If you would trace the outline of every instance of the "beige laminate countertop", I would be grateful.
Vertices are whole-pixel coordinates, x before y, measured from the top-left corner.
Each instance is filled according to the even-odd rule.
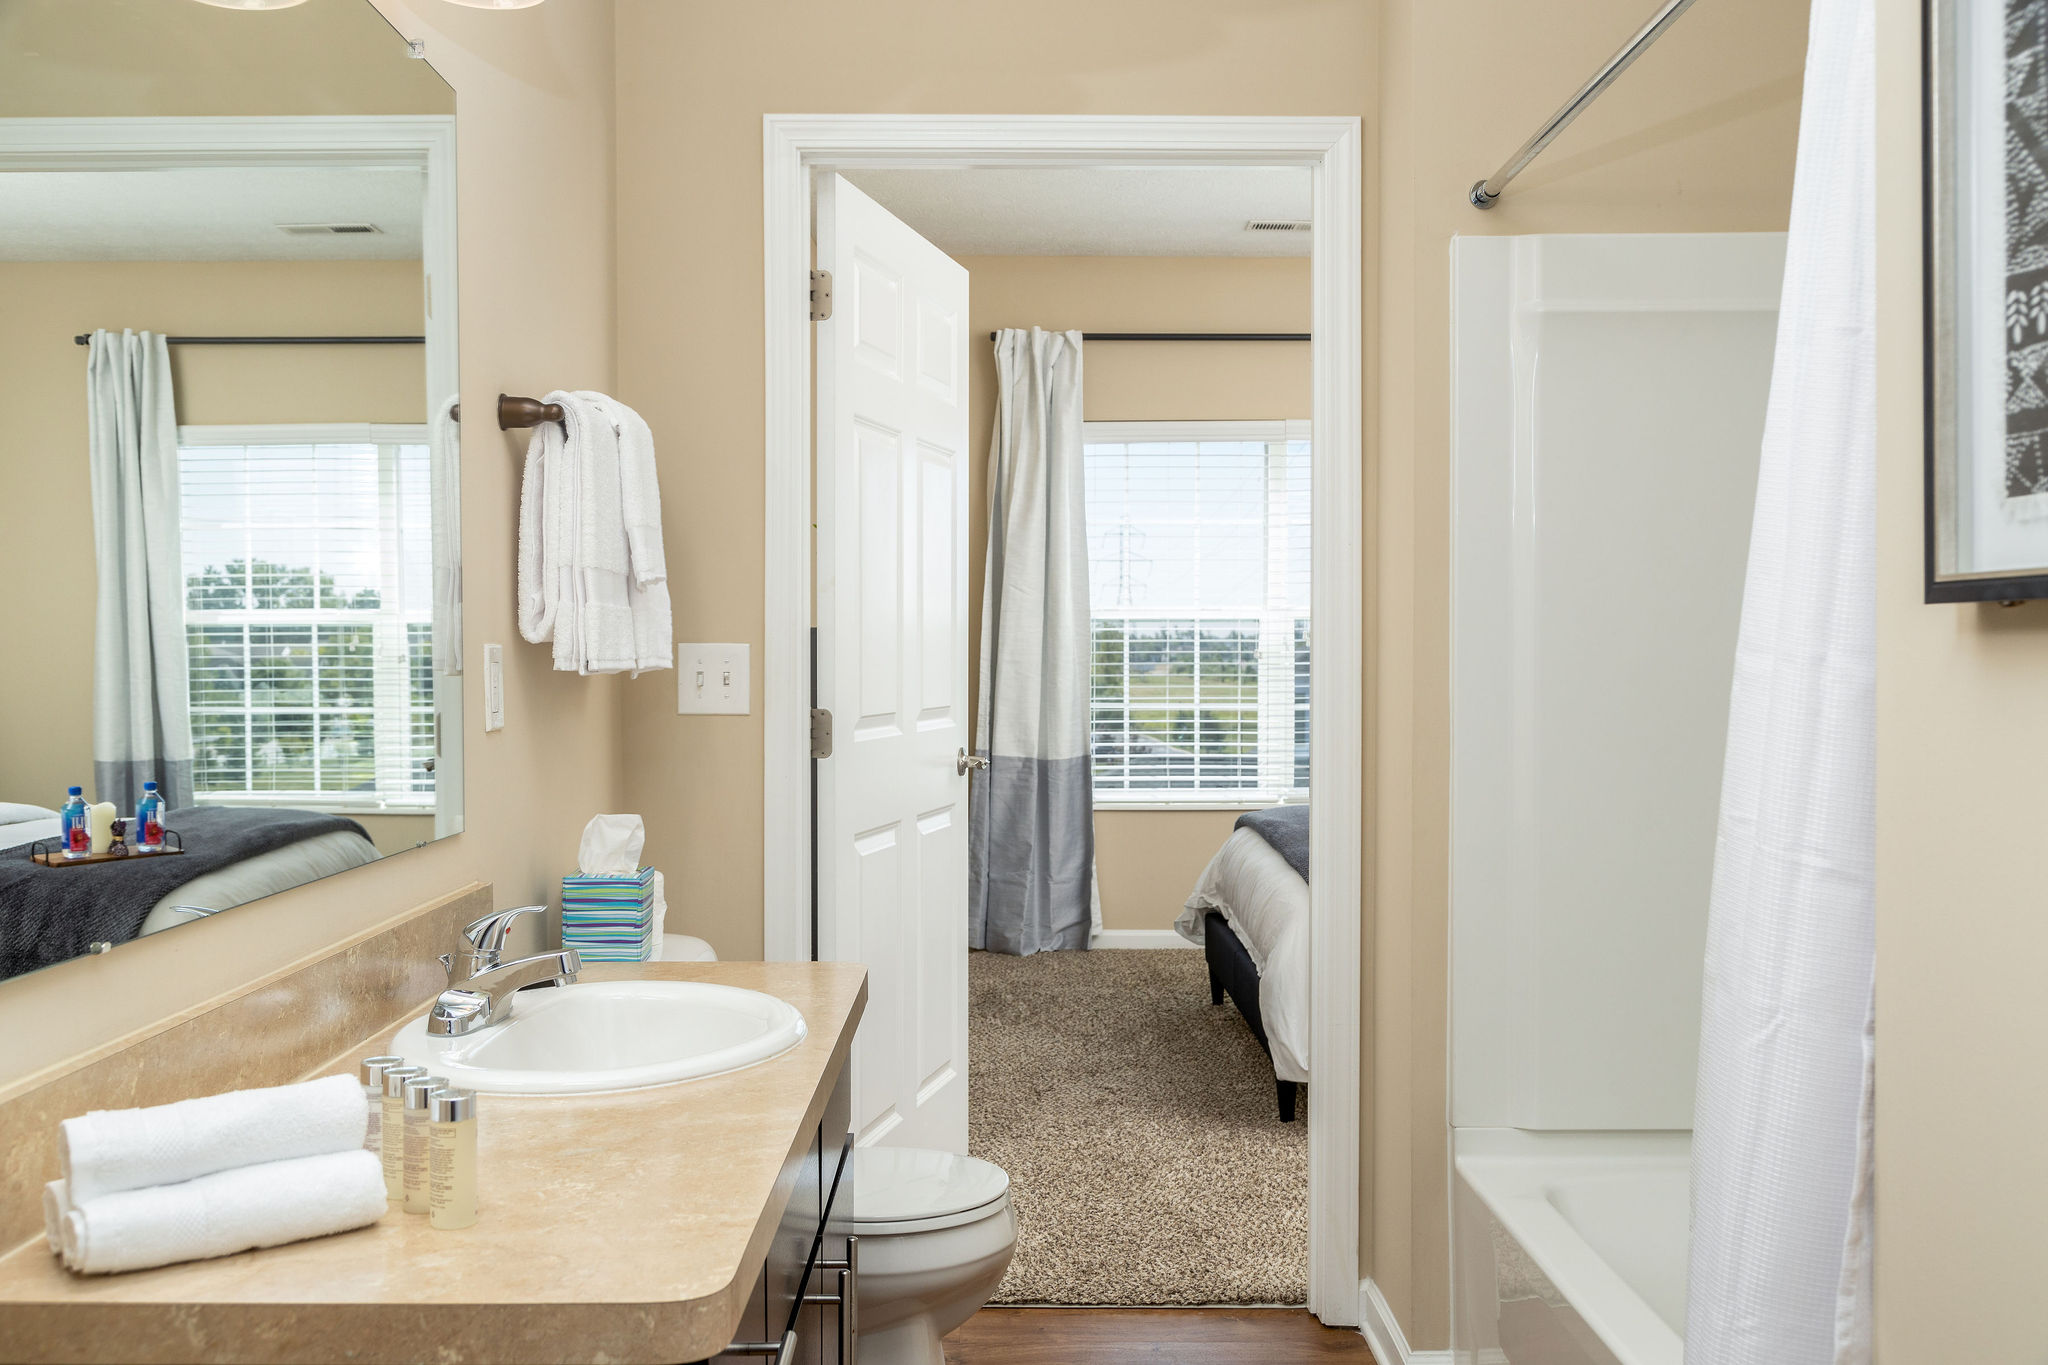
[[[0,1257],[0,1360],[28,1362],[396,1362],[695,1361],[731,1342],[813,1132],[843,1066],[866,998],[865,970],[860,965],[803,963],[655,963],[589,968],[584,979],[651,978],[707,981],[759,990],[789,1000],[807,1021],[807,1039],[780,1058],[731,1074],[635,1092],[567,1097],[479,1096],[479,1221],[468,1230],[440,1231],[394,1208],[370,1228],[234,1256],[111,1276],[74,1277],[36,1239]],[[368,1038],[316,1074],[328,1074],[383,1050],[397,1026]]]

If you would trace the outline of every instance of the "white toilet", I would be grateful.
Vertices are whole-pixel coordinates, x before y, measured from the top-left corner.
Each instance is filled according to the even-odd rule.
[[[852,1152],[852,1198],[837,1200],[830,1230],[859,1237],[858,1306],[859,1354],[862,1365],[943,1365],[942,1337],[978,1311],[1001,1280],[1013,1255],[1016,1237],[1007,1172],[986,1161],[946,1152],[912,1148],[866,1147]]]

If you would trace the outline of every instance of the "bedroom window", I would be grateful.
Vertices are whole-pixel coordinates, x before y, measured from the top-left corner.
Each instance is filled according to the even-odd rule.
[[[424,426],[181,428],[179,452],[182,543],[196,794],[210,803],[295,804],[323,810],[429,812],[435,805],[429,461]]]
[[[1096,804],[1265,804],[1308,791],[1310,442],[1307,422],[1088,423],[1085,434],[1092,633],[1091,717]]]

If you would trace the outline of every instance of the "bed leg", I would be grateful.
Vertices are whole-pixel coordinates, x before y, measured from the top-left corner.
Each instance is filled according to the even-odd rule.
[[[1220,1006],[1224,1001],[1226,993],[1222,975],[1213,957],[1209,963],[1209,978],[1212,1005]]]
[[[1296,1083],[1288,1080],[1280,1080],[1276,1078],[1279,1117],[1282,1122],[1289,1123],[1295,1121],[1297,1096]]]

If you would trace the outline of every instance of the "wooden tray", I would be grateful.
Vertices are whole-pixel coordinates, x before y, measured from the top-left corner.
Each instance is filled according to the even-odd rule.
[[[123,853],[105,852],[88,855],[82,858],[67,858],[59,847],[44,847],[55,843],[50,840],[36,841],[32,849],[32,861],[44,867],[78,867],[111,862],[120,862],[181,854],[185,852],[181,842],[155,851],[130,850]],[[176,831],[166,831],[168,838],[178,838]]]

